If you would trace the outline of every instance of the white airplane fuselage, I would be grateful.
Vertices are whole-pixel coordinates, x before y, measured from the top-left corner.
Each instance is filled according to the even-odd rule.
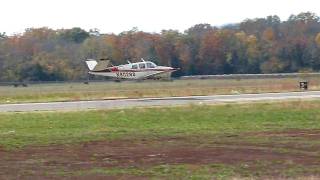
[[[170,74],[178,69],[170,67],[164,66],[158,66],[153,63],[154,62],[146,61],[142,61],[144,62],[132,63],[122,65],[109,67],[105,69],[97,71],[91,70],[90,69],[89,74],[104,76],[105,76],[118,79],[132,79],[137,80],[141,79],[156,78],[170,77]]]

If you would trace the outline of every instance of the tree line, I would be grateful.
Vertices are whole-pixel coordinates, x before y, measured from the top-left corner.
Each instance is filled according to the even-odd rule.
[[[181,70],[175,73],[174,76],[189,75],[196,75],[246,73],[278,73],[301,72],[316,72],[320,70],[320,21],[317,15],[310,12],[290,16],[287,20],[283,21],[277,16],[269,16],[265,18],[247,19],[240,23],[227,25],[220,27],[215,27],[208,24],[197,24],[182,32],[174,30],[163,30],[159,33],[150,33],[141,31],[136,28],[117,34],[102,34],[96,28],[89,31],[78,28],[54,30],[46,27],[26,29],[23,33],[9,36],[4,33],[0,33],[0,81],[41,81],[79,80],[87,78],[87,70],[84,64],[84,59],[89,58],[97,59],[108,58],[112,60],[113,64],[119,64],[126,63],[128,59],[132,62],[138,61],[142,58],[150,60],[161,65],[167,65],[181,68]]]

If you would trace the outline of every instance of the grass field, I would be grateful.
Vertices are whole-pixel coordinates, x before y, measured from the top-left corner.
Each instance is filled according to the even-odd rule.
[[[27,87],[0,86],[0,103],[11,103],[34,102],[68,101],[81,100],[111,99],[116,98],[129,98],[152,97],[178,96],[201,95],[227,94],[248,93],[274,92],[293,91],[299,91],[298,82],[303,78],[281,78],[279,79],[252,79],[232,80],[234,79],[224,80],[176,80],[172,82],[151,81],[139,82],[123,82],[119,83],[111,82],[107,82],[91,83],[88,85],[81,83],[64,83],[38,84],[30,85]],[[309,90],[320,90],[320,78],[308,78],[310,83]]]
[[[56,178],[93,179],[98,178],[147,179],[151,178],[160,179],[218,179],[241,178],[265,179],[276,178],[295,178],[310,179],[320,177],[320,101],[295,101],[293,102],[220,105],[208,106],[205,105],[163,108],[143,108],[119,110],[71,112],[2,113],[0,114],[0,179],[47,178]]]

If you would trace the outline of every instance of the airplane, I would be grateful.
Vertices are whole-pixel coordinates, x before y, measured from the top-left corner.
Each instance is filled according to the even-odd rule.
[[[132,63],[128,60],[128,64],[119,65],[117,66],[113,66],[110,60],[106,59],[100,59],[100,61],[99,61],[92,59],[86,59],[86,63],[89,70],[89,74],[104,76],[105,76],[117,79],[117,80],[124,79],[140,80],[147,79],[157,79],[170,78],[172,72],[179,70],[178,68],[169,67],[165,66],[159,66],[154,63],[150,61],[146,61],[142,58],[141,57],[141,62]]]

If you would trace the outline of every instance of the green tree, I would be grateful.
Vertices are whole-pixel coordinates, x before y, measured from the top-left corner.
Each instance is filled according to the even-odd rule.
[[[5,32],[3,32],[1,33],[0,31],[0,39],[3,39],[7,37]]]
[[[77,27],[70,29],[62,30],[60,34],[61,38],[65,40],[70,41],[77,43],[81,43],[90,36],[90,34],[84,30],[78,27]]]

